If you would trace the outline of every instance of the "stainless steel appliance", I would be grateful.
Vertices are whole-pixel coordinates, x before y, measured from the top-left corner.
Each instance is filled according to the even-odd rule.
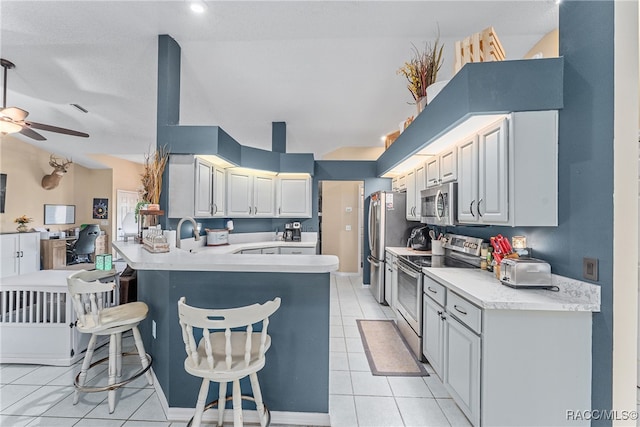
[[[517,259],[505,258],[501,260],[500,269],[500,281],[505,285],[515,288],[537,288],[552,289],[551,276],[551,269],[549,264],[545,261],[533,258],[519,258]]]
[[[425,189],[421,191],[421,222],[426,224],[437,225],[453,225],[457,224],[457,182],[452,182]]]
[[[381,191],[371,194],[370,199],[368,223],[368,233],[370,254],[367,259],[370,265],[370,289],[378,303],[384,303],[384,297],[385,247],[406,247],[406,233],[409,226],[406,216],[406,193],[396,192],[386,192]]]
[[[399,256],[397,261],[398,267],[398,291],[396,309],[398,313],[398,328],[414,353],[418,360],[422,360],[422,344],[423,282],[422,267],[452,268],[479,268],[481,259],[479,255],[482,239],[466,236],[447,234],[443,238],[445,251],[445,255],[423,255]]]
[[[301,226],[300,222],[293,222],[291,223],[285,223],[285,229],[283,235],[283,240],[288,241],[292,241],[297,242],[301,241]]]

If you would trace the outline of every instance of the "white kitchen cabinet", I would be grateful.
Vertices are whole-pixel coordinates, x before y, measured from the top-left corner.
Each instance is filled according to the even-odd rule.
[[[275,197],[275,180],[273,176],[243,169],[231,168],[227,170],[227,216],[240,218],[241,217],[274,217]]]
[[[423,275],[424,284],[423,307],[423,354],[442,381],[443,377],[445,333],[445,322],[446,316],[444,307],[446,295],[446,288],[428,277]]]
[[[397,177],[397,191],[405,191],[407,187],[407,178],[406,174],[403,174]]]
[[[12,233],[0,235],[0,276],[1,278],[32,273],[40,270],[40,233]]]
[[[278,247],[269,247],[267,248],[262,248],[260,253],[263,254],[279,254],[280,252]]]
[[[225,174],[224,170],[205,160],[192,155],[170,155],[169,162],[168,184],[169,191],[168,214],[169,218],[181,218],[187,216],[198,218],[225,217]]]
[[[460,223],[520,226],[556,226],[558,222],[557,217],[557,111],[538,111],[513,113],[464,140],[458,144],[458,219]]]
[[[425,165],[426,171],[426,187],[430,187],[453,181],[457,179],[457,167],[458,169],[457,156],[458,151],[456,147],[452,147],[433,157],[427,161]]]
[[[392,191],[400,191],[399,182],[399,176],[398,178],[397,176],[392,179]]]
[[[392,295],[391,291],[392,277],[393,272],[392,263],[393,256],[389,251],[385,251],[385,264],[384,287],[384,299],[390,307],[392,304]]]
[[[406,219],[412,221],[420,221],[421,213],[421,202],[420,193],[425,187],[425,165],[421,165],[411,171],[407,172],[406,177]]]
[[[277,217],[303,218],[311,218],[312,194],[311,177],[307,175],[280,175],[277,179],[277,192],[276,196],[277,204]]]
[[[315,255],[317,250],[313,247],[280,247],[280,254],[285,254],[308,255]]]
[[[261,254],[263,249],[257,248],[253,249],[245,249],[241,251],[241,254]]]

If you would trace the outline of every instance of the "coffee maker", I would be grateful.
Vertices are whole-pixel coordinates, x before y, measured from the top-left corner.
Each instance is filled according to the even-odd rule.
[[[291,223],[286,223],[284,233],[284,240],[286,241],[301,242],[301,226],[300,222],[293,222]]]

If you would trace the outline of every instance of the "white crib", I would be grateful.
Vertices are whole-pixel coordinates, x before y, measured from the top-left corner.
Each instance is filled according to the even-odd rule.
[[[34,273],[0,279],[0,363],[18,363],[69,366],[82,358],[87,346],[90,336],[78,332],[75,326],[76,318],[68,292],[66,278],[74,271],[64,270],[42,270]],[[119,285],[114,291],[105,294],[105,305],[117,305],[119,301]],[[101,345],[108,337],[102,337]]]

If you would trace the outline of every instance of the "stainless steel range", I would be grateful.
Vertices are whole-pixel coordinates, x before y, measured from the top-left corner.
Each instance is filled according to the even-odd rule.
[[[397,299],[398,327],[410,347],[418,359],[422,361],[422,302],[423,284],[422,267],[445,268],[479,268],[481,259],[479,255],[482,239],[460,235],[446,234],[443,238],[445,251],[445,255],[403,256],[398,256],[398,294]]]

